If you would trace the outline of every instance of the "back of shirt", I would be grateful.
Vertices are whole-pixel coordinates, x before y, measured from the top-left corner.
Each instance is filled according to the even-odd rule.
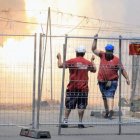
[[[118,80],[118,76],[119,64],[119,58],[115,56],[114,57],[113,59],[109,61],[107,59],[106,61],[105,54],[104,52],[100,52],[99,58],[100,56],[100,63],[98,75],[98,81],[103,81],[114,80]],[[121,65],[121,69],[124,69],[122,63]]]
[[[71,59],[65,62],[65,67],[68,68],[69,68],[69,74],[70,72],[69,80],[69,84],[67,86],[68,90],[73,91],[78,90],[86,92],[88,91],[88,72],[91,67],[93,67],[92,63],[84,58],[82,57],[78,57]]]

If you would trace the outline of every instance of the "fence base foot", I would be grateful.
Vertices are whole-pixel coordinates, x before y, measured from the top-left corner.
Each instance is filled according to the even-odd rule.
[[[48,131],[44,131],[36,129],[34,129],[22,128],[20,132],[20,136],[23,136],[37,139],[46,138],[51,138],[50,132]]]
[[[91,111],[90,117],[91,116],[100,117],[104,116],[105,112],[106,111],[100,112],[102,111]],[[122,117],[122,112],[119,113],[119,111],[114,111],[114,116],[118,116],[121,115]]]

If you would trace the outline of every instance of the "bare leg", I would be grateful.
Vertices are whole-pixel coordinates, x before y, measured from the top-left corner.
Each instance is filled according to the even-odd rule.
[[[113,98],[109,98],[107,99],[109,111],[112,110],[113,110],[114,104],[114,99]]]
[[[65,109],[65,119],[68,119],[69,115],[70,115],[71,109]]]
[[[62,128],[67,128],[68,126],[68,118],[70,114],[71,110],[72,109],[65,109],[65,117],[63,121],[63,125],[62,123],[61,125]]]
[[[79,119],[80,124],[78,124],[78,128],[84,128],[85,127],[82,123],[82,121],[84,113],[84,109],[78,109]]]
[[[108,118],[112,119],[113,113],[114,102],[114,98],[108,98],[107,100],[109,108],[109,113]]]
[[[84,109],[78,109],[79,118],[79,122],[82,122],[83,117],[84,113]]]
[[[103,100],[106,113],[110,112],[109,111],[108,101],[105,97]]]
[[[103,98],[104,105],[105,111],[105,113],[104,118],[108,118],[109,110],[108,103],[106,98]]]

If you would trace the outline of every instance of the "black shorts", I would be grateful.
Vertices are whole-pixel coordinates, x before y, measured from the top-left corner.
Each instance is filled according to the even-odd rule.
[[[78,110],[79,109],[86,109],[86,108],[88,101],[88,93],[87,92],[75,91],[66,91],[65,105],[67,109],[75,109],[77,105]]]

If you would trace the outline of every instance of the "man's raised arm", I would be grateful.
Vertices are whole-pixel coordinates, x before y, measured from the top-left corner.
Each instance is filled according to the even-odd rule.
[[[95,55],[99,56],[100,51],[98,50],[97,49],[97,38],[95,38],[92,45],[92,51]],[[98,37],[98,34],[97,34],[93,37]]]

